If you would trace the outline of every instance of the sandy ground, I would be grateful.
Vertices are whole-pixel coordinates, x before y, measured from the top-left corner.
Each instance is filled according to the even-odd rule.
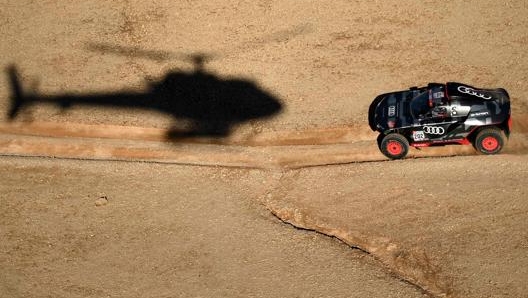
[[[526,221],[528,217],[528,189],[524,183],[528,178],[528,159],[526,155],[503,155],[497,156],[475,156],[409,160],[394,162],[380,162],[319,168],[312,168],[290,171],[280,177],[277,190],[268,194],[272,210],[281,218],[301,228],[317,230],[339,238],[351,245],[372,253],[389,266],[395,272],[422,286],[433,294],[457,297],[525,297],[528,259],[526,258],[528,235]]]
[[[0,224],[1,228],[0,261],[1,297],[327,297],[424,297],[420,290],[396,278],[372,257],[332,239],[312,232],[297,230],[280,222],[259,201],[260,196],[274,187],[270,175],[260,171],[141,163],[14,158],[3,157],[0,171],[4,180],[0,187],[2,195]],[[108,200],[105,205],[95,206],[103,195]]]
[[[42,94],[85,94],[123,90],[145,91],[147,79],[158,80],[175,71],[190,72],[194,67],[189,55],[203,54],[209,57],[204,66],[209,73],[226,78],[237,78],[251,81],[284,103],[282,114],[264,123],[241,123],[241,129],[283,130],[339,126],[366,122],[366,109],[373,98],[381,93],[433,82],[458,81],[482,87],[504,87],[511,93],[514,114],[526,109],[528,71],[526,51],[528,36],[527,4],[523,1],[469,1],[446,3],[442,1],[342,1],[323,3],[312,1],[184,1],[176,3],[169,1],[84,1],[80,4],[63,1],[6,1],[2,2],[0,58],[3,66],[14,65],[20,70],[25,90]],[[107,108],[98,106],[77,107],[64,110],[53,105],[27,110],[18,118],[67,122],[121,124],[145,127],[167,127],[178,120],[151,111],[121,110],[117,113]],[[7,99],[10,88],[2,83],[0,90],[1,97]],[[8,108],[5,100],[1,107]]]
[[[423,295],[459,297],[526,297],[527,233],[527,198],[528,64],[528,4],[524,1],[354,1],[149,1],[5,1],[0,1],[0,64],[6,69],[0,87],[0,149],[6,155],[61,156],[102,161],[1,157],[0,217],[0,297],[209,297],[213,296],[358,297],[418,297]],[[475,155],[470,147],[412,150],[411,157],[458,156],[386,162],[375,146],[376,135],[366,125],[368,104],[378,94],[432,82],[459,81],[482,87],[505,87],[511,95],[514,132],[503,155],[488,157]],[[189,102],[177,103],[179,111],[126,102],[126,98],[152,99],[169,94],[175,77],[212,82],[223,88],[235,86],[280,103],[280,111],[267,117],[245,117],[219,124],[212,118],[199,118]],[[220,138],[179,138],[165,143],[167,129],[181,131],[192,125],[206,127],[215,124],[228,134]],[[14,88],[9,69],[17,69],[22,95],[41,100],[24,104],[14,119],[8,119]],[[298,227],[337,237],[340,241],[284,224],[275,217]],[[157,163],[108,161],[120,157]],[[105,206],[94,206],[102,195],[109,199]]]

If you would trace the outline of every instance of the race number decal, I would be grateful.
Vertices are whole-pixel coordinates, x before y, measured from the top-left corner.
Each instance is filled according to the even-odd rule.
[[[413,140],[416,141],[420,141],[425,140],[425,135],[423,131],[413,131]]]

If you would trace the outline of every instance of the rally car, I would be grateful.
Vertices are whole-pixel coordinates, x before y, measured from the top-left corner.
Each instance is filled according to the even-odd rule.
[[[378,146],[381,152],[390,159],[400,159],[406,157],[410,146],[417,148],[450,144],[473,145],[476,150],[484,154],[495,154],[501,151],[511,131],[511,112],[509,95],[505,89],[485,89],[477,88],[461,83],[449,82],[445,83],[431,83],[424,87],[413,87],[407,90],[387,93],[377,96],[371,104],[369,110],[369,124],[372,130],[380,133],[378,139]]]

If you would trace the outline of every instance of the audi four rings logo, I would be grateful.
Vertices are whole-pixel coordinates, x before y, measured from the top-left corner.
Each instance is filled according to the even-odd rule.
[[[391,117],[395,115],[395,106],[389,106],[388,111],[388,116]]]
[[[427,126],[424,126],[423,129],[424,133],[429,134],[438,135],[442,135],[446,132],[445,131],[443,127]]]
[[[486,100],[488,100],[492,98],[491,96],[486,96],[485,94],[477,92],[475,89],[464,86],[460,86],[457,88],[459,92],[471,95],[482,98]]]

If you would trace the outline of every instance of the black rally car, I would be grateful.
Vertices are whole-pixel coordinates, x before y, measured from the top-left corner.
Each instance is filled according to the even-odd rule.
[[[381,152],[391,159],[397,159],[405,157],[410,146],[418,148],[432,146],[454,144],[473,144],[477,151],[486,154],[495,154],[501,151],[511,130],[511,113],[509,95],[505,89],[482,89],[459,83],[449,82],[445,84],[431,83],[424,87],[413,87],[407,90],[388,93],[377,96],[369,107],[369,124],[372,130],[380,132],[378,139],[378,145]]]

